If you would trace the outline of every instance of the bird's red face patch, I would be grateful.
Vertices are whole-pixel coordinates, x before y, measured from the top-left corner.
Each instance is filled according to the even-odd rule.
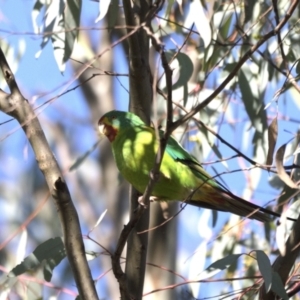
[[[107,118],[101,118],[98,123],[100,133],[106,135],[110,142],[113,142],[115,138],[118,133],[118,130],[112,126]]]

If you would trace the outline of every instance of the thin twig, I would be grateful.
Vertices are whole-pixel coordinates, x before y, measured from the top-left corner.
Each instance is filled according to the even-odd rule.
[[[242,66],[249,58],[254,53],[258,50],[261,45],[262,45],[269,39],[275,35],[280,31],[290,18],[293,13],[299,4],[299,0],[294,0],[290,6],[286,14],[277,26],[266,34],[253,46],[243,55],[234,68],[231,72],[215,90],[213,93],[184,116],[172,124],[170,130],[173,131],[178,127],[187,121],[193,116],[207,106],[211,101],[215,99],[218,95],[235,76]]]
[[[64,240],[66,251],[80,295],[82,299],[98,299],[96,291],[89,267],[86,258],[78,216],[70,195],[67,185],[64,181],[62,173],[47,141],[36,114],[28,102],[23,96],[20,91],[14,76],[8,64],[1,48],[0,49],[0,67],[12,94],[7,94],[0,89],[0,107],[2,111],[16,118],[19,123],[22,127],[34,151],[38,165],[44,175],[51,194],[57,207],[63,231]]]

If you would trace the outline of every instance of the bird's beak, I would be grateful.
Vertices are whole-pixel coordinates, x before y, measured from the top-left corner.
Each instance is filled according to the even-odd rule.
[[[107,131],[106,124],[105,125],[106,118],[101,118],[98,123],[98,129],[101,135],[107,135]]]
[[[103,124],[99,124],[98,127],[99,131],[101,135],[106,135],[106,126]]]
[[[112,127],[112,126],[108,119],[105,116],[103,119],[103,117],[99,120],[98,124],[98,128],[101,135],[105,135],[109,140],[111,142],[113,142],[118,132],[119,131]]]

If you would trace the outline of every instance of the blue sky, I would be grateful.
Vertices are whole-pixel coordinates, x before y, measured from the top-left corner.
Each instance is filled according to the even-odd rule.
[[[35,106],[41,105],[64,91],[65,84],[73,78],[73,69],[67,64],[65,72],[61,74],[54,59],[52,45],[48,43],[39,58],[35,58],[36,53],[40,50],[41,38],[33,35],[33,28],[31,20],[31,12],[35,1],[21,1],[17,0],[7,1],[1,0],[0,5],[0,38],[11,46],[14,51],[14,56],[7,56],[8,61],[12,66],[17,54],[21,50],[21,57],[15,65],[17,69],[15,75],[20,88],[24,96]],[[42,110],[39,117],[42,125],[46,123],[51,124],[58,123],[66,126],[68,141],[72,148],[73,159],[87,151],[98,139],[95,129],[95,125],[87,122],[90,113],[79,88],[60,97]],[[197,248],[205,240],[209,241],[218,235],[229,215],[225,213],[220,213],[216,226],[212,229],[209,217],[210,213],[188,205],[180,215],[178,250],[179,254],[178,265],[181,273],[188,277],[191,265],[199,263],[199,269],[205,268],[210,262],[203,264],[200,256],[196,262],[188,259]],[[13,182],[20,182],[26,187],[24,176],[35,162],[32,152],[22,131],[15,120],[4,125],[0,126],[0,153],[5,159],[0,170],[0,179],[2,183],[10,186],[9,191],[13,192]],[[241,122],[233,125],[228,123],[226,116],[220,129],[219,134],[253,159],[253,152],[251,142],[253,133],[249,128],[249,123],[241,103],[234,103],[230,105],[231,113]],[[259,173],[259,181],[252,197],[260,204],[266,203],[277,196],[278,191],[270,187],[268,180],[271,176],[265,170]],[[295,100],[296,95],[288,92],[279,98],[278,105],[279,112],[297,120],[300,103]],[[223,179],[232,192],[243,197],[248,171],[222,175]],[[83,1],[81,22],[84,27],[95,26],[94,22],[98,15],[98,3],[93,1]],[[279,119],[279,135],[277,147],[291,139],[298,129],[298,123]],[[0,208],[8,213],[0,218],[1,224],[17,221],[19,225],[27,212],[22,212],[15,220],[10,208],[17,211],[17,204],[8,203],[3,192],[0,199]],[[116,82],[114,92],[116,108],[126,111],[128,104],[128,94],[120,84]],[[113,71],[123,73],[128,72],[127,62],[119,46],[113,51],[118,58]],[[238,159],[228,161],[228,171],[250,166],[247,162],[242,162]],[[270,101],[280,86],[269,83],[265,99],[265,104]],[[251,229],[258,235],[263,235],[264,229],[262,224],[252,221]],[[225,158],[231,156],[235,153],[218,141],[220,151]],[[266,110],[270,121],[276,114],[276,102]],[[207,82],[206,88],[213,88],[218,75],[217,71]],[[50,145],[54,140],[53,133],[49,130],[48,125],[44,127]],[[218,159],[213,152],[208,152],[203,161],[213,161]],[[208,287],[198,295],[203,296],[213,295],[216,291]],[[97,260],[92,262],[95,277],[103,270],[97,266]],[[227,171],[224,165],[220,163],[212,166],[219,172]],[[92,37],[94,47],[99,41],[98,32],[94,31]],[[101,280],[96,286],[102,291],[105,285],[105,280]],[[1,113],[0,118],[1,123],[9,119],[5,114]],[[129,86],[127,78],[119,78],[125,86]],[[188,148],[194,152],[193,146],[197,147],[198,143],[191,143]],[[15,241],[10,246],[13,251],[19,242]],[[214,171],[210,165],[206,167],[210,173],[214,175]],[[96,151],[91,154],[91,159],[95,159],[98,153]],[[30,202],[30,188],[25,193]],[[88,231],[88,225],[83,223],[83,231]],[[76,80],[69,88],[76,86]],[[77,189],[71,185],[71,191]],[[206,233],[200,232],[205,227]],[[44,235],[41,231],[40,238]]]

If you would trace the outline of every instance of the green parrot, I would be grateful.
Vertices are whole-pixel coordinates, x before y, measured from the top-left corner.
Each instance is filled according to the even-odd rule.
[[[238,197],[234,195],[216,181],[204,170],[199,162],[192,156],[170,135],[166,148],[161,165],[159,178],[154,187],[151,199],[157,201],[170,201],[177,200],[200,207],[204,208],[233,213],[243,217],[247,217],[262,221],[271,221],[270,215],[280,216],[274,212],[270,211]],[[141,193],[143,194],[149,181],[149,174],[154,165],[155,158],[159,145],[154,128],[148,126],[136,115],[130,112],[116,111],[110,111],[101,117],[98,123],[100,133],[106,135],[111,144],[114,157],[118,168],[123,177]]]

